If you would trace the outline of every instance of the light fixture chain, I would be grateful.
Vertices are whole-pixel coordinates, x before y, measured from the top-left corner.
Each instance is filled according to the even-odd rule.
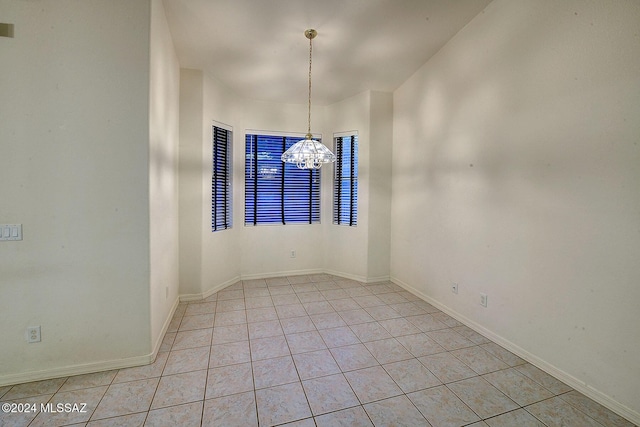
[[[305,35],[309,40],[309,62],[308,85],[308,132],[304,139],[297,142],[282,154],[281,161],[288,163],[295,163],[298,168],[303,169],[319,169],[323,163],[335,162],[336,158],[334,154],[325,146],[321,142],[313,140],[311,132],[311,100],[312,78],[312,40],[317,34],[316,30],[311,29],[305,30]]]
[[[312,37],[310,37],[309,40],[310,45],[309,50],[309,66],[308,87],[308,91],[309,95],[308,100],[308,131],[309,135],[311,132],[311,81],[312,59]]]

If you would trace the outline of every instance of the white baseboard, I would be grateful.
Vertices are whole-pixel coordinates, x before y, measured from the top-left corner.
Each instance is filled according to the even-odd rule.
[[[157,337],[153,346],[153,362],[157,355],[162,344],[163,340],[172,320],[176,310],[179,304],[180,300],[179,298],[176,298],[167,318],[166,318],[162,328],[162,330],[158,337]]]
[[[605,394],[520,347],[508,340],[435,300],[398,279],[391,277],[384,277],[368,278],[340,272],[320,269],[281,272],[268,274],[254,274],[237,277],[217,285],[200,294],[181,294],[174,304],[163,326],[162,332],[156,340],[153,346],[153,351],[147,355],[68,366],[58,368],[0,376],[0,386],[10,385],[42,380],[125,368],[144,365],[152,363],[155,359],[179,302],[202,300],[219,291],[242,280],[250,279],[325,273],[366,283],[373,283],[383,281],[390,281],[398,285],[474,330],[568,385],[574,389],[635,424],[640,426],[640,413],[621,404]]]
[[[346,273],[330,270],[323,270],[323,273],[329,274],[347,279],[353,280],[365,283],[367,279],[363,276]]]
[[[330,274],[336,276],[359,281],[365,283],[375,283],[379,282],[390,281],[390,276],[383,276],[370,278],[331,270],[321,269],[309,269],[305,270],[295,270],[266,273],[259,273],[245,274],[238,276],[219,284],[215,285],[202,293],[194,294],[183,294],[179,296],[179,301],[184,302],[199,301],[205,299],[213,294],[226,288],[242,280],[263,279],[277,277],[320,274]]]
[[[581,393],[607,408],[636,425],[640,425],[640,413],[629,408],[613,399],[609,396],[594,388],[589,386],[577,378],[567,373],[517,345],[463,315],[396,278],[390,278],[391,281],[459,321],[499,345],[532,364]]]
[[[88,363],[86,364],[73,365],[50,369],[0,376],[0,386],[12,385],[30,382],[99,372],[132,367],[146,365],[154,362],[172,318],[178,306],[179,300],[177,298],[164,324],[162,331],[153,346],[153,351],[147,355],[137,356],[127,358]]]
[[[219,284],[215,285],[207,290],[201,293],[195,294],[181,294],[179,297],[179,301],[182,302],[197,301],[202,300],[227,287],[236,283],[241,280],[239,276],[238,276]]]
[[[38,371],[34,371],[15,374],[5,375],[0,377],[0,386],[12,385],[30,382],[91,373],[131,367],[144,365],[152,363],[155,359],[155,354],[151,353],[146,355],[120,359],[89,363],[88,364],[74,365]]]
[[[390,276],[380,276],[376,277],[370,277],[366,279],[365,283],[373,283],[386,282],[390,282]]]
[[[364,283],[374,283],[388,281],[390,280],[390,276],[368,277],[347,273],[331,270],[324,270],[321,272],[328,274],[349,279],[358,281]]]
[[[326,272],[321,269],[308,269],[304,270],[295,270],[285,271],[270,273],[263,273],[241,274],[241,280],[247,280],[269,278],[290,276],[305,275],[320,274]]]

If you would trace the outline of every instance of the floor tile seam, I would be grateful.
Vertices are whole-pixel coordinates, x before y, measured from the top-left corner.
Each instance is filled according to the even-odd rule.
[[[66,379],[61,383],[61,384],[56,390],[56,391],[49,393],[42,393],[34,395],[24,396],[20,396],[16,398],[12,398],[5,401],[2,402],[4,402],[19,403],[17,402],[12,402],[19,399],[24,399],[33,398],[41,396],[45,396],[51,394],[52,394],[52,397],[57,393],[64,384],[70,377],[63,377],[61,377]],[[24,384],[29,384],[27,383],[21,383],[19,384],[15,384],[10,386],[10,387],[0,398],[1,399],[5,396],[15,387]],[[48,380],[43,380],[46,381]]]
[[[417,361],[432,374],[444,385],[448,383],[456,382],[461,380],[450,381],[448,382],[443,381],[440,377],[421,361],[420,358],[431,356],[431,355],[429,355],[425,356],[416,357]],[[463,378],[465,379],[472,378],[480,375],[474,375],[473,377]],[[437,353],[431,354],[433,355],[438,354],[442,354],[442,351],[441,353]],[[444,351],[447,353],[449,352]]]
[[[550,400],[556,398],[558,398],[571,407],[589,418],[593,420],[598,424],[604,427],[604,426],[600,421],[596,419],[588,413],[583,410],[579,407],[573,404],[569,401],[562,398],[562,396],[576,390],[571,390],[559,394],[555,394],[551,397],[526,405],[526,406],[530,406],[534,405],[546,400]],[[527,409],[524,406],[523,409]],[[591,401],[596,402],[591,399]]]
[[[545,423],[534,415],[528,411],[526,409],[524,406],[520,406],[520,407],[503,413],[484,418],[481,420],[484,421],[490,420],[492,419],[503,416],[510,413],[523,410],[528,414],[532,416],[535,420],[544,426],[550,427]]]
[[[298,382],[302,382],[302,381],[298,375],[298,380],[290,380],[292,381],[287,380],[286,382],[280,382],[276,384],[272,384],[265,386],[263,386],[259,387],[255,385],[255,379],[254,382],[254,389],[253,387],[254,392],[256,391],[268,389],[275,387],[291,384],[297,383]]]
[[[128,380],[115,382],[116,379],[118,375],[117,373],[110,385],[116,385],[123,384],[131,382],[151,379],[156,378],[160,378],[162,375],[162,371],[159,375],[155,375],[155,374],[147,376],[145,376],[141,378],[136,378]],[[118,370],[119,373],[122,370],[137,368],[142,368],[150,366],[155,362],[150,363],[152,364],[145,365],[141,365],[128,368],[123,368]],[[166,365],[166,359],[165,361],[162,370],[163,372]],[[169,353],[167,352],[162,352],[165,353]],[[168,357],[167,355],[167,359],[168,361]]]
[[[245,298],[244,293],[243,291],[243,296],[227,298],[222,298],[218,297],[216,300],[216,307],[218,303],[225,301],[229,301],[243,299]],[[214,301],[210,301],[208,302],[212,302]]]
[[[174,350],[173,345],[171,349],[167,351],[163,351],[162,353],[180,351],[192,350],[197,348],[210,347],[211,347],[215,344],[207,344],[203,345],[196,345],[192,347],[176,348]],[[207,329],[209,328],[204,328]]]
[[[210,351],[207,364],[207,368],[205,376],[205,381],[203,397],[202,412],[201,410],[200,424],[202,424],[204,420],[205,402],[207,394],[207,390],[209,386],[209,373],[211,368],[212,370],[211,363],[212,365],[211,358],[211,353],[213,349],[213,333],[214,327],[212,329],[212,338],[211,336],[212,343],[210,347]],[[214,326],[215,328],[215,320],[214,322]]]
[[[58,393],[81,392],[85,392],[85,391],[101,387],[106,387],[106,388],[101,397],[100,402],[102,399],[106,394],[109,388],[112,383],[108,383],[110,384],[106,384],[95,386],[87,387],[79,389],[69,390],[63,391],[59,391],[53,394],[51,398],[45,403],[51,403]],[[90,417],[91,416],[99,404],[99,401],[98,403],[91,413]],[[68,402],[71,403],[78,403],[76,402]]]
[[[178,332],[184,332],[197,331],[205,329],[210,329],[215,327],[215,320],[213,326],[209,326],[197,327],[190,329],[178,329],[177,333]],[[221,326],[233,326],[233,324],[229,325],[218,325]]]
[[[11,386],[6,386],[8,387],[4,393],[0,394],[0,399],[2,399],[4,395],[5,395],[16,385],[9,385]]]
[[[562,394],[565,394],[566,392],[565,393],[557,394],[552,392],[552,394],[555,396],[553,397],[558,396]],[[512,367],[519,366],[520,365],[512,365],[514,366],[509,365],[509,369],[510,368],[514,368]],[[453,328],[457,326],[448,326],[449,328]],[[481,345],[485,343],[483,343],[479,343],[475,345]],[[478,376],[489,374],[487,373],[483,373],[485,374],[481,374]],[[368,322],[364,322],[362,323],[366,323]],[[350,326],[352,325],[348,325],[346,326]],[[504,368],[504,369],[508,369],[508,368]],[[530,379],[532,378],[526,377]],[[465,362],[460,361],[463,363]],[[526,363],[526,360],[525,362],[522,363]],[[336,348],[338,347],[333,347]],[[496,371],[491,371],[494,372]],[[317,331],[317,328],[316,329]],[[326,342],[325,343],[326,345]],[[475,373],[475,370],[474,371]],[[536,382],[537,384],[537,381]],[[546,390],[546,387],[545,388]]]
[[[480,374],[476,377],[472,377],[450,382],[443,385],[452,393],[464,404],[475,414],[483,421],[487,419],[493,418],[518,409],[524,409],[524,407],[512,399],[503,392],[488,381],[483,379],[485,381],[492,387],[493,387],[506,398],[517,406],[517,408],[508,410],[497,414],[492,415],[489,417],[484,417],[471,408],[454,390],[449,387],[449,384],[453,384],[457,383],[473,378],[482,378]]]
[[[523,364],[517,365],[512,367],[519,373],[534,382],[548,391],[555,397],[556,397],[562,394],[567,393],[575,390],[573,389],[559,393],[555,392],[541,382],[516,368],[529,364],[535,367],[536,366],[527,361]],[[561,382],[561,381],[554,377],[544,371],[541,371],[545,374],[548,375],[555,380]]]
[[[205,383],[204,396],[202,402],[202,406],[200,414],[200,425],[201,427],[204,422],[205,408],[206,391],[206,387],[208,379],[208,375],[206,381],[205,379]]]
[[[309,413],[311,414],[311,417],[313,417],[313,410],[312,410],[309,398],[305,389],[296,365],[294,359],[294,365],[298,379],[297,383],[299,383],[305,397],[306,402],[309,409]],[[290,420],[284,423],[279,424],[281,425],[297,421],[300,419],[296,419],[294,420]],[[259,413],[258,416],[258,425],[260,425],[259,417]],[[309,417],[305,417],[303,418],[299,418],[302,419],[311,418]],[[293,355],[291,355],[292,360],[293,359]],[[257,403],[257,396],[256,398],[256,405]],[[255,388],[255,382],[254,384],[254,390]],[[257,389],[255,392],[257,393]]]
[[[363,405],[358,399],[358,403],[353,405],[342,408],[341,409],[333,410],[316,414],[313,413],[313,409],[311,412],[312,412],[312,418],[314,418],[338,412],[359,407],[363,407]],[[354,397],[355,395],[357,400],[357,397],[354,391]]]
[[[157,394],[160,383],[162,379],[162,375],[158,380],[153,395],[150,400],[148,409],[146,410],[145,421],[145,423],[147,419],[151,410],[151,407],[155,398]],[[165,368],[166,366],[166,361],[165,363]],[[164,367],[163,370],[164,372]],[[97,405],[96,408],[97,410]]]
[[[474,372],[480,376],[496,372],[503,370],[509,369],[511,367],[497,369],[488,371],[489,372],[479,372],[473,367],[468,363],[467,363],[459,357],[454,354],[454,352],[475,347],[480,347],[479,345],[475,345],[475,346],[468,347],[464,347],[459,349],[448,351],[449,354],[462,363]]]
[[[306,381],[313,380],[321,378],[324,378],[340,374],[344,376],[344,372],[340,371],[341,372],[335,372],[318,375],[316,376],[303,379],[301,378],[299,372],[297,364],[296,366],[296,370],[297,370],[300,381]],[[339,369],[339,364],[338,366],[336,362],[336,367],[337,365]],[[294,366],[295,364],[295,358],[294,360]]]
[[[337,348],[349,345],[357,344],[356,343],[346,344],[339,346],[330,346],[330,345],[325,338],[320,332],[320,330],[318,330],[318,332],[325,345],[327,349],[333,348]],[[324,329],[322,330],[326,330],[328,329]],[[361,343],[360,340],[359,342]]]
[[[141,411],[118,415],[95,419],[91,418],[85,422],[87,425],[94,422],[98,421],[102,421],[114,419],[121,417],[139,414],[146,414],[145,417],[145,423],[148,414],[150,411],[148,410],[146,411]],[[144,426],[144,421],[143,424]]]
[[[364,402],[356,395],[357,398],[361,405],[362,406],[364,406],[370,404],[375,403],[389,399],[401,396],[406,396],[407,394],[403,392],[401,388],[400,393],[391,395],[392,396],[386,396],[382,398],[376,399],[370,401]]]
[[[376,426],[371,418],[362,404],[361,404],[350,407],[334,411],[333,411],[316,416],[312,417],[314,418],[314,424],[315,422],[315,418],[335,413],[339,412],[343,410],[351,409],[359,407],[362,408],[363,411],[372,424],[372,426]]]
[[[256,426],[259,426],[260,422],[259,417],[259,412],[258,403],[257,392],[255,388],[255,384],[254,382],[254,387],[252,391],[254,403],[255,412],[255,416]],[[203,415],[202,422],[204,422],[204,413]],[[244,392],[242,393],[246,393],[248,392]],[[203,406],[204,408],[204,404],[203,402]]]
[[[446,384],[441,382],[438,384],[420,388],[416,390],[413,390],[409,392],[405,392],[400,385],[390,374],[384,367],[384,365],[382,365],[383,369],[385,369],[386,374],[387,373],[400,389],[403,393],[405,395],[407,395],[413,393],[431,389],[437,387],[441,386]],[[439,378],[438,381],[440,381]]]
[[[479,414],[472,408],[459,396],[445,384],[442,385],[451,393],[470,411],[476,416],[477,416],[479,420],[474,421],[468,424],[472,424],[478,422],[483,421],[486,419],[492,418],[496,416],[503,415],[503,413],[497,414],[490,417],[486,417],[486,418]],[[520,407],[517,408],[520,409]]]
[[[310,381],[315,380],[319,378],[324,378],[337,375],[341,375],[344,380],[345,380],[351,391],[356,398],[360,404],[341,409],[334,411],[329,412],[337,412],[344,409],[347,409],[359,406],[362,406],[362,404],[351,384],[346,376],[343,371],[338,373],[334,373],[311,378],[305,380],[301,380],[301,384],[304,391],[304,386],[303,381]],[[313,414],[313,410],[311,410],[313,417],[319,416],[321,415],[325,415],[326,413],[315,415],[317,414]],[[332,354],[330,353],[332,358],[336,364],[340,370],[340,368]],[[308,402],[310,407],[311,408],[310,402]],[[306,396],[306,389],[305,394]],[[294,363],[295,365],[295,360]]]
[[[209,314],[213,314],[214,316],[218,313],[222,313],[221,312],[217,310],[212,310],[214,311],[206,311],[202,313],[187,313],[185,312],[182,316],[183,320],[186,317],[203,316]]]
[[[510,366],[506,367],[508,368],[502,368],[488,372],[481,374],[478,375],[482,377],[504,371],[513,370],[514,368]],[[516,371],[517,375],[521,375],[522,376],[526,379],[530,379],[523,374],[518,371]],[[484,379],[495,387],[497,388],[497,386],[495,385],[490,381],[485,378],[482,379]],[[548,391],[546,388],[544,390]]]
[[[161,377],[144,378],[146,380],[154,378],[158,378],[158,381],[155,387],[155,389],[149,403],[148,407],[146,411],[142,411],[124,414],[117,415],[113,417],[101,418],[93,418],[97,410],[102,402],[109,391],[110,386],[102,396],[100,400],[96,406],[93,412],[87,421],[87,423],[93,421],[105,419],[110,418],[114,418],[126,415],[130,415],[136,413],[146,413],[145,418],[145,423],[148,416],[148,414],[151,409],[151,405],[156,394],[159,386]],[[134,380],[128,382],[139,381],[141,380]],[[115,383],[118,384],[125,384],[123,383]]]
[[[408,394],[417,392],[428,389],[433,387],[428,387],[428,388],[415,391],[416,392],[405,393],[403,390],[401,394],[394,396],[387,397],[369,402],[365,404],[362,404],[363,408],[367,414],[368,415],[369,415],[364,406],[374,403],[380,402],[386,400],[402,396],[404,396],[425,420],[430,427],[431,425],[425,416],[415,404],[412,399],[408,396]],[[372,423],[375,427],[375,424],[371,418]]]
[[[569,400],[565,400],[562,396],[568,395],[570,393],[574,392],[579,393],[579,394],[584,396],[584,394],[572,389],[573,390],[566,391],[556,395],[553,397],[558,397],[562,400],[570,405],[576,409],[588,415],[586,412],[581,410],[578,406],[574,404]],[[592,400],[593,399],[587,398],[591,401],[604,408],[608,411],[610,411],[609,409]]]
[[[21,397],[14,399],[6,400],[4,401],[0,399],[3,403],[15,403],[19,404],[25,402],[20,402],[17,400],[24,399],[33,399],[42,396],[47,396],[51,393],[46,393],[47,394],[42,394],[34,396],[29,396]],[[35,416],[28,422],[27,427],[36,421],[34,420],[39,416],[41,412],[39,410],[35,412]],[[53,402],[52,401],[55,396],[57,392],[50,395],[52,396],[43,403],[46,405]],[[35,401],[34,403],[28,405],[36,405]],[[95,412],[95,408],[92,413]],[[15,414],[19,415],[20,413]],[[38,408],[38,406],[35,407]],[[23,412],[26,413],[28,412]]]
[[[448,381],[441,378],[437,374],[430,370],[428,366],[426,366],[423,362],[419,360],[421,358],[417,358],[420,363],[431,372],[435,375],[437,379],[444,385],[450,384],[477,377],[481,376],[474,372],[473,370],[474,375],[467,377]]]
[[[548,398],[547,398],[537,402],[523,406],[521,409],[525,410],[528,414],[535,418],[538,421],[546,426],[550,426],[549,425],[539,418],[531,411],[529,409],[531,406],[539,404],[545,401],[553,399],[559,396],[553,396]],[[606,427],[593,418],[581,411],[579,411],[589,418],[593,420],[596,424],[603,427]],[[572,406],[575,410],[576,408]]]
[[[199,399],[187,401],[179,403],[172,404],[155,408],[150,407],[150,409],[146,412],[149,413],[155,411],[161,410],[165,410],[166,409],[180,406],[187,405],[199,402],[203,402],[203,407],[204,405],[204,397],[201,399]]]
[[[165,374],[163,373],[161,377],[158,377],[162,380],[164,378],[168,378],[174,376],[179,375],[196,372],[200,371],[204,371],[208,373],[209,369],[208,367],[204,369],[196,369],[171,373]]]
[[[375,360],[377,364],[369,366],[361,367],[353,369],[347,370],[343,370],[338,364],[338,366],[343,374],[355,372],[373,368],[378,367],[382,367],[382,363],[381,365],[375,358],[374,356],[374,360]]]
[[[402,392],[405,396],[409,393],[404,391],[402,387],[399,383],[389,372],[385,367],[385,365],[388,365],[393,363],[402,362],[408,360],[412,360],[410,359],[404,359],[406,360],[402,360],[393,362],[389,362],[385,364],[380,364],[380,365],[387,375],[393,380],[396,385]],[[427,387],[419,389],[420,390],[411,391],[414,392],[424,390],[431,388],[436,387],[440,385],[444,385],[441,381],[441,384]],[[425,367],[434,377],[440,381],[432,372]],[[417,357],[413,359],[417,360]]]

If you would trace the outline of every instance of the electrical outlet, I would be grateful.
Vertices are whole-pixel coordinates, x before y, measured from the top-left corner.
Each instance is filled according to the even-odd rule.
[[[482,293],[480,293],[480,305],[484,307],[487,307],[488,300],[488,296],[486,294]]]
[[[455,294],[458,294],[458,283],[452,283],[451,287],[451,291]]]
[[[40,325],[35,327],[28,327],[27,330],[27,342],[29,343],[33,343],[40,342],[41,340],[41,329]]]
[[[290,253],[290,257],[292,258],[296,258],[296,252],[295,250],[291,250]]]

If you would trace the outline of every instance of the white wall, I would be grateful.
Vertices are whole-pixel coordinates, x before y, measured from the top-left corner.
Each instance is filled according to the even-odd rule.
[[[242,277],[261,277],[277,275],[295,274],[299,272],[320,271],[322,267],[322,247],[319,243],[322,238],[322,224],[305,225],[301,224],[281,226],[276,225],[262,226],[244,226],[244,204],[245,130],[294,132],[307,133],[307,109],[305,105],[274,104],[250,100],[241,100],[241,114],[238,114],[237,131],[234,136],[234,168],[235,204],[234,226],[240,234],[238,253],[240,257],[240,273]],[[324,108],[314,106],[312,110],[312,131],[318,133],[324,122]],[[321,170],[322,182],[326,180],[326,170]],[[290,258],[290,250],[296,250],[296,258]],[[323,223],[328,220],[324,216],[320,219]],[[327,135],[321,135],[326,142]]]
[[[331,205],[333,166],[324,166],[321,171],[322,181],[321,193],[322,201],[321,224],[277,226],[244,226],[244,190],[245,134],[246,130],[306,133],[307,115],[306,105],[274,104],[240,98],[214,78],[195,70],[181,70],[180,179],[180,268],[181,272],[180,289],[183,299],[196,298],[210,293],[243,278],[289,275],[329,270],[360,278],[367,278],[367,204],[361,217],[365,226],[351,230],[331,225]],[[233,227],[229,230],[211,233],[211,129],[212,119],[233,127]],[[331,145],[333,131],[360,129],[367,137],[370,105],[369,95],[365,93],[335,107],[312,106],[312,131],[322,134],[324,142]],[[358,243],[351,238],[354,232],[361,234],[359,238],[362,249],[352,250]],[[327,250],[327,230],[331,230],[330,234],[333,247]],[[292,250],[296,250],[296,258],[289,257]],[[336,251],[343,253],[343,257],[334,257]],[[364,203],[367,199],[366,194],[360,198]]]
[[[201,262],[202,258],[201,240],[202,230],[201,226],[203,219],[202,209],[203,179],[204,168],[202,155],[203,149],[203,71],[180,69],[180,92],[179,151],[179,270],[180,294],[193,295],[202,294]]]
[[[243,130],[238,128],[238,123],[242,110],[242,104],[238,97],[212,77],[205,75],[203,79],[203,116],[201,134],[203,143],[201,149],[203,171],[201,175],[202,183],[201,199],[202,203],[201,209],[202,213],[201,219],[202,261],[201,280],[203,293],[210,292],[220,286],[228,285],[238,280],[240,276],[240,234],[242,230],[243,197],[244,191],[241,181],[244,168],[244,157]],[[213,120],[232,127],[232,189],[233,193],[232,212],[233,223],[232,228],[223,231],[211,232],[212,220],[211,216],[212,198],[212,130]]]
[[[325,270],[337,274],[363,281],[373,281],[388,280],[389,274],[390,240],[391,163],[392,115],[392,94],[373,91],[367,91],[326,107],[325,129],[329,129],[325,140],[333,150],[332,139],[334,133],[353,131],[358,131],[358,221],[355,227],[332,225],[333,182],[334,166],[326,167],[328,180],[324,182],[323,205],[324,225]]]
[[[242,142],[244,131],[238,128],[243,102],[218,81],[199,70],[181,69],[180,96],[180,193],[180,293],[182,299],[196,299],[205,297],[217,290],[238,280],[240,276],[241,266],[239,249],[243,224],[242,217],[244,188],[241,181],[244,168],[244,149]],[[232,167],[233,181],[233,224],[231,229],[211,232],[211,220],[212,134],[213,121],[232,127],[233,131],[232,154],[234,158]]]
[[[321,169],[322,183],[321,191],[322,205],[321,224],[276,226],[244,226],[244,188],[245,134],[246,130],[294,132],[304,134],[307,121],[306,106],[273,104],[240,98],[214,78],[199,71],[182,69],[181,73],[180,140],[180,292],[184,300],[201,297],[243,278],[274,276],[326,271],[364,280],[371,278],[372,270],[378,279],[389,277],[389,237],[388,225],[390,194],[391,94],[366,92],[331,106],[314,106],[312,112],[312,131],[321,132],[324,142],[332,147],[333,132],[358,130],[360,136],[361,170],[359,201],[359,225],[354,228],[333,226],[331,218],[333,165],[326,165]],[[233,127],[233,227],[229,230],[211,233],[211,129],[212,119]],[[376,119],[377,144],[384,145],[376,155],[377,179],[385,182],[380,191],[376,190],[376,204],[369,204],[369,136],[372,116]],[[370,216],[376,217],[375,227],[369,225]],[[289,257],[292,250],[296,250],[296,258]]]
[[[388,93],[372,91],[369,111],[370,119],[370,147],[368,159],[368,173],[362,175],[368,182],[365,188],[368,193],[368,236],[369,242],[367,280],[389,280],[390,271],[391,199],[393,119],[393,95]]]
[[[0,0],[3,21],[15,24],[15,38],[0,38],[0,118],[0,152],[2,156],[0,171],[0,223],[23,223],[23,241],[0,243],[0,384],[122,365],[148,362],[150,352],[149,255],[149,2],[117,1],[22,1]],[[28,345],[24,337],[27,326],[42,326],[42,342]]]
[[[640,419],[640,396],[638,389],[640,351],[638,302],[640,298],[640,192],[640,141],[640,54],[638,30],[640,7],[633,1],[494,1],[434,57],[394,93],[394,106],[391,268],[393,279],[436,301],[597,399],[627,416]],[[479,306],[479,292],[488,294],[488,308]],[[450,292],[450,282],[459,282],[459,295]]]
[[[333,184],[334,166],[323,167],[329,180],[323,181],[324,186],[322,196],[322,210],[324,221],[324,237],[322,243],[324,247],[325,269],[330,272],[363,281],[367,279],[368,269],[368,241],[369,205],[368,188],[370,133],[370,112],[371,93],[366,91],[327,107],[327,114],[325,142],[335,153],[335,148],[333,144],[333,133],[352,131],[358,131],[358,158],[359,162],[358,175],[358,221],[355,227],[332,225],[333,199]]]
[[[179,111],[180,69],[161,0],[152,0],[151,7],[150,49],[149,136],[150,140],[149,167],[150,235],[150,282],[151,348],[158,350],[172,315],[172,310],[178,299],[179,283],[178,252],[179,248],[178,195],[178,163]]]

